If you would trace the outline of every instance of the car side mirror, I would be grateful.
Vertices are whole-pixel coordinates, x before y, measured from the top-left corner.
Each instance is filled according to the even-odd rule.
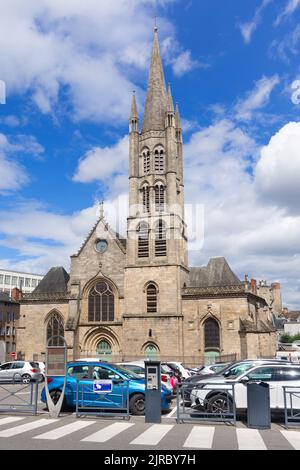
[[[240,381],[242,383],[247,384],[250,380],[248,376],[244,376]]]

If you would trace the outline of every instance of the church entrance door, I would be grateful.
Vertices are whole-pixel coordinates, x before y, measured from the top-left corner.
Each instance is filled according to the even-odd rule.
[[[103,340],[99,342],[96,349],[96,353],[99,358],[105,362],[110,362],[112,358],[112,350],[111,346],[109,342],[105,340]]]

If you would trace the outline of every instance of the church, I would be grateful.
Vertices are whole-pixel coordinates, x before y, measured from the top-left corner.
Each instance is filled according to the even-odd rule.
[[[102,210],[96,224],[77,253],[71,257],[70,274],[61,267],[52,268],[32,293],[23,296],[17,335],[18,356],[28,359],[44,360],[46,341],[54,335],[64,336],[67,342],[69,360],[89,357],[118,362],[148,357],[184,362],[187,366],[215,360],[231,360],[243,358],[274,357],[276,350],[276,333],[271,320],[271,311],[266,302],[249,284],[238,279],[224,258],[212,258],[205,267],[190,267],[188,260],[188,245],[184,206],[184,162],[182,128],[178,104],[174,110],[171,88],[166,86],[157,32],[155,28],[147,95],[143,119],[140,123],[135,95],[133,95],[129,127],[129,213],[127,221],[127,239],[123,238],[112,230],[106,221]]]

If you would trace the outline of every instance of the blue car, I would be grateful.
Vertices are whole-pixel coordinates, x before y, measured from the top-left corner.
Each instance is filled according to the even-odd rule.
[[[74,409],[76,406],[76,395],[77,381],[80,380],[80,390],[85,386],[84,403],[85,408],[99,407],[108,408],[118,408],[122,406],[122,399],[127,381],[129,390],[129,409],[131,414],[138,415],[143,415],[145,411],[145,380],[136,374],[116,365],[91,361],[91,362],[83,361],[85,362],[72,362],[67,364],[67,379],[66,388],[63,406],[64,409]],[[54,403],[58,401],[62,392],[64,381],[64,377],[48,377],[47,381],[51,398]],[[108,399],[96,393],[93,393],[93,382],[96,380],[108,380],[112,381],[113,390]],[[169,411],[172,398],[172,393],[162,383],[161,394],[161,407],[162,411]],[[46,403],[46,394],[44,388],[41,395],[41,401]]]

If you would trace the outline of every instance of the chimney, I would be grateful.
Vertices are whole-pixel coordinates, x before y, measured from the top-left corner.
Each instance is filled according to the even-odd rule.
[[[257,281],[255,279],[251,279],[251,292],[256,295],[257,295]]]
[[[281,284],[278,282],[276,282],[272,284],[272,288],[275,289],[280,290],[281,288]]]
[[[15,288],[12,289],[11,296],[12,299],[17,302],[21,300],[22,296],[22,291],[15,287]]]

